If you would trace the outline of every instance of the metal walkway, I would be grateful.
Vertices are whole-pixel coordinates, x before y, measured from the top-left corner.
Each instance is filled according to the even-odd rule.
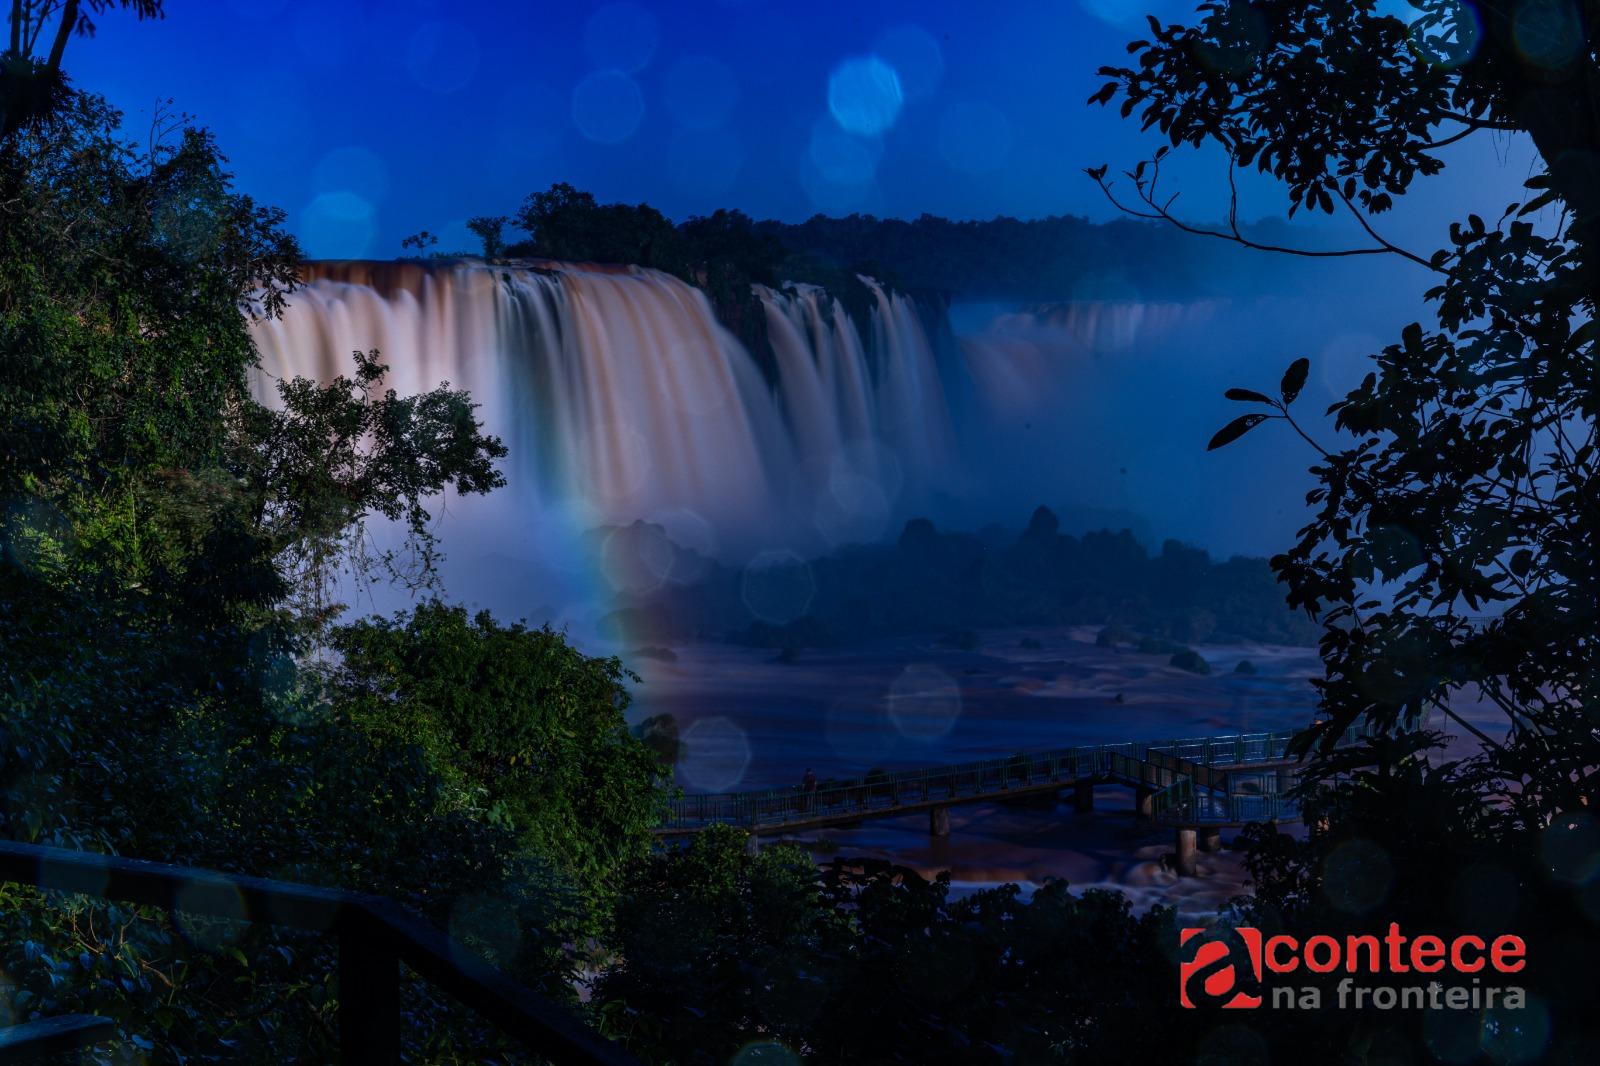
[[[668,817],[656,832],[661,835],[687,835],[718,824],[736,825],[755,833],[816,829],[967,804],[1016,800],[1078,787],[1082,810],[1085,792],[1097,784],[1130,784],[1138,792],[1140,813],[1165,823],[1216,826],[1299,818],[1298,803],[1286,793],[1293,780],[1287,746],[1298,730],[1159,741],[1087,745],[966,763],[876,774],[843,782],[825,781],[809,792],[797,787],[718,794],[686,795],[671,801]],[[1340,741],[1350,744],[1359,733],[1352,728]]]

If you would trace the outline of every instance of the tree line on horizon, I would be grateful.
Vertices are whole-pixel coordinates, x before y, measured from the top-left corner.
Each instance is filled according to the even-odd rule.
[[[1292,645],[1314,645],[1322,630],[1302,613],[1289,610],[1266,559],[1241,557],[1214,561],[1206,551],[1168,539],[1153,553],[1127,529],[1065,533],[1054,511],[1040,506],[1021,531],[991,525],[975,533],[940,530],[928,518],[910,519],[894,541],[846,546],[807,561],[788,554],[769,564],[758,559],[748,568],[724,565],[672,544],[664,528],[644,523],[598,529],[590,535],[596,551],[609,559],[671,559],[664,580],[630,593],[625,585],[604,625],[631,640],[659,644],[684,639],[717,639],[793,653],[804,649],[847,646],[886,636],[924,635],[962,646],[974,642],[976,630],[1089,624],[1172,653],[1186,643],[1251,641]]]

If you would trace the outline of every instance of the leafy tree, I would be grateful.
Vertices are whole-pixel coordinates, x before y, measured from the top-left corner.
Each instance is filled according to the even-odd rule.
[[[1073,896],[1063,882],[1050,882],[1025,903],[1013,885],[952,899],[948,874],[933,880],[877,860],[838,860],[819,870],[808,854],[788,844],[748,853],[743,832],[724,827],[641,863],[619,909],[616,943],[619,961],[600,980],[594,992],[607,1027],[652,1061],[722,1063],[746,1044],[776,1043],[811,1062],[1141,1061],[1154,1051],[1157,1037],[1180,1039],[1184,1021],[1175,1017],[1169,1033],[1150,1026],[1152,1012],[1168,1013],[1176,967],[1160,948],[1173,916],[1163,909],[1135,918],[1124,896],[1097,890]]]
[[[62,67],[65,50],[72,36],[93,36],[95,29],[94,17],[114,8],[132,11],[138,19],[157,19],[163,17],[163,0],[28,0],[11,0],[7,21],[9,33],[7,48],[0,56],[0,138],[5,138],[28,124],[43,120],[66,102],[69,96]],[[38,51],[48,41],[48,52]]]
[[[650,205],[600,204],[593,195],[565,183],[557,183],[546,191],[531,194],[514,217],[515,224],[529,235],[529,240],[513,249],[517,254],[569,261],[644,266],[679,274],[684,269],[681,243],[673,223]]]
[[[1574,855],[1593,860],[1600,743],[1594,730],[1600,671],[1600,466],[1595,435],[1600,406],[1594,323],[1600,289],[1600,133],[1592,89],[1597,73],[1596,4],[1412,2],[1409,23],[1367,1],[1207,2],[1193,26],[1151,24],[1150,39],[1132,43],[1133,65],[1102,69],[1109,80],[1093,99],[1114,101],[1170,142],[1128,174],[1134,211],[1216,239],[1264,247],[1230,225],[1215,229],[1177,219],[1159,183],[1161,162],[1172,147],[1209,145],[1224,152],[1231,170],[1252,167],[1284,182],[1294,209],[1348,214],[1367,238],[1349,249],[1270,248],[1317,256],[1400,255],[1431,276],[1432,324],[1413,323],[1375,357],[1366,380],[1330,410],[1339,439],[1323,442],[1292,408],[1309,371],[1305,359],[1292,362],[1276,394],[1234,388],[1228,397],[1261,408],[1226,425],[1211,442],[1220,448],[1266,421],[1282,421],[1317,452],[1311,517],[1296,545],[1272,561],[1293,602],[1323,622],[1322,725],[1304,738],[1318,775],[1338,783],[1327,802],[1329,825],[1301,849],[1264,838],[1256,851],[1263,900],[1292,924],[1322,932],[1341,884],[1327,866],[1339,846],[1366,837],[1394,872],[1383,916],[1435,925],[1440,897],[1461,889],[1486,859],[1505,874],[1485,898],[1520,916],[1546,952],[1544,965],[1528,967],[1552,1048],[1569,1047],[1594,1025],[1562,986],[1586,979],[1556,930],[1591,928],[1571,915],[1593,898],[1570,864]],[[1424,256],[1384,238],[1380,217],[1442,168],[1445,146],[1490,131],[1526,133],[1543,159],[1522,200],[1451,225],[1446,246]],[[1480,750],[1457,766],[1427,768],[1439,735],[1419,729],[1428,711],[1476,737]],[[1424,1037],[1406,1022],[1332,1030],[1335,1054],[1367,1047],[1386,1028],[1393,1047],[1418,1046]],[[1379,735],[1355,758],[1325,749],[1338,731],[1363,720]],[[1456,712],[1472,696],[1503,712],[1500,728],[1480,729]],[[1483,1040],[1530,1030],[1528,1017],[1488,1025]],[[1121,196],[1100,167],[1089,172],[1111,196]]]
[[[448,487],[464,493],[485,494],[505,484],[494,463],[508,453],[498,439],[481,436],[475,405],[464,392],[443,387],[416,397],[398,397],[392,389],[378,393],[386,369],[376,352],[354,352],[355,376],[339,376],[325,386],[302,378],[278,383],[279,407],[240,404],[227,456],[229,470],[239,479],[247,520],[293,584],[300,617],[314,631],[329,622],[342,606],[332,600],[335,578],[394,580],[416,589],[436,589],[440,555],[427,502]],[[372,551],[365,524],[369,514],[403,524],[406,535],[402,548]]]
[[[1450,246],[1417,261],[1435,274],[1436,329],[1414,324],[1375,358],[1375,371],[1330,412],[1354,440],[1339,450],[1318,449],[1316,512],[1294,549],[1273,561],[1294,602],[1322,617],[1328,676],[1321,686],[1331,734],[1361,717],[1388,728],[1426,705],[1450,716],[1449,695],[1469,686],[1505,711],[1507,739],[1479,735],[1501,798],[1535,821],[1594,801],[1591,767],[1600,762],[1591,728],[1600,640],[1597,532],[1596,373],[1592,326],[1600,245],[1594,238],[1593,181],[1577,181],[1569,147],[1600,137],[1600,128],[1576,102],[1595,60],[1580,35],[1561,56],[1518,50],[1503,13],[1491,14],[1479,36],[1461,7],[1442,0],[1420,0],[1411,26],[1364,4],[1204,5],[1198,27],[1156,27],[1153,42],[1138,42],[1139,68],[1109,68],[1104,100],[1118,93],[1175,144],[1211,141],[1226,148],[1235,167],[1251,165],[1284,179],[1294,203],[1328,211],[1341,205],[1368,226],[1421,176],[1438,172],[1442,144],[1481,129],[1525,129],[1550,167],[1530,180],[1528,201],[1505,209],[1493,228],[1476,215],[1450,229]],[[1279,419],[1306,433],[1289,411],[1308,373],[1302,359],[1286,372],[1277,398],[1242,388],[1229,396],[1270,409],[1236,420],[1212,441],[1218,447],[1264,420]],[[1338,59],[1313,79],[1298,57],[1311,49]],[[1133,178],[1142,199],[1154,199],[1155,166]],[[1544,233],[1525,217],[1547,204],[1558,210]],[[1231,62],[1204,67],[1198,57],[1221,49]],[[1381,242],[1350,253],[1399,254]],[[1483,625],[1470,616],[1492,610],[1496,616]]]
[[[429,500],[444,490],[486,492],[498,484],[499,442],[483,435],[467,396],[445,389],[406,399],[379,390],[382,367],[367,355],[349,380],[284,383],[275,409],[252,399],[249,316],[276,314],[295,282],[299,248],[281,229],[282,215],[235,192],[215,144],[200,130],[171,129],[143,149],[125,141],[114,110],[89,95],[74,93],[0,140],[0,671],[0,829],[8,837],[382,892],[404,900],[554,994],[571,996],[572,943],[591,909],[568,875],[530,852],[517,833],[459,802],[456,778],[413,743],[375,731],[296,657],[326,625],[327,614],[300,610],[305,560],[331,557],[369,513],[397,519],[421,533]],[[116,1053],[174,1060],[321,1061],[332,1056],[338,990],[327,940],[9,887],[0,894],[0,941],[8,1007],[17,1018],[84,1010],[116,1017],[124,1034]],[[496,1044],[448,1004],[413,986],[405,992],[413,1054],[433,1062],[495,1054]]]
[[[339,629],[332,641],[342,660],[333,678],[338,701],[359,725],[393,742],[418,745],[463,795],[462,806],[483,811],[489,823],[509,827],[530,851],[564,873],[596,902],[610,901],[618,865],[649,850],[652,827],[659,822],[663,771],[658,758],[629,732],[622,714],[631,700],[625,683],[632,678],[616,659],[587,658],[552,630],[501,625],[485,612],[469,618],[465,609],[432,601],[392,620],[363,620]]]
[[[499,259],[505,254],[506,248],[504,229],[510,218],[503,216],[477,216],[468,220],[467,227],[482,243],[482,254],[485,259],[492,260]]]
[[[437,235],[428,230],[424,229],[401,239],[401,249],[413,251],[420,257],[438,245],[439,239]]]

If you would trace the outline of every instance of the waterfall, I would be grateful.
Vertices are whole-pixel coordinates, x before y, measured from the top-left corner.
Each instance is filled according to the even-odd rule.
[[[405,395],[448,383],[471,393],[487,430],[507,442],[506,488],[487,497],[445,500],[439,530],[448,558],[444,582],[452,594],[514,617],[588,618],[607,591],[674,579],[681,557],[651,537],[608,537],[597,547],[588,530],[643,520],[663,527],[672,542],[731,563],[789,551],[806,557],[894,535],[914,515],[958,525],[1025,514],[1043,500],[1125,508],[1138,504],[1106,442],[1136,430],[1140,414],[1124,393],[1144,404],[1169,367],[1186,365],[1214,314],[1209,305],[1079,304],[991,311],[958,336],[943,304],[923,303],[862,277],[867,298],[852,314],[837,298],[811,284],[756,289],[771,352],[753,353],[719,322],[705,294],[673,276],[647,269],[551,263],[496,267],[470,261],[310,263],[282,319],[256,324],[256,395],[271,403],[276,378],[302,376],[324,381],[353,369],[352,351],[378,349],[389,370],[383,384]]]
[[[1003,312],[990,317],[982,328],[959,338],[965,370],[991,417],[1012,417],[1035,413],[1061,401],[1062,383],[1071,381],[1070,371],[1108,357],[1124,364],[1139,355],[1139,349],[1175,341],[1186,348],[1191,347],[1194,334],[1212,323],[1223,304],[1213,301],[1190,303],[1123,301],[1074,301]]]
[[[569,265],[498,267],[469,262],[311,263],[283,318],[256,326],[258,396],[270,402],[274,378],[300,376],[326,381],[353,366],[352,351],[377,348],[390,370],[383,384],[405,394],[447,383],[471,392],[487,428],[510,446],[503,500],[451,502],[452,513],[471,510],[474,525],[506,524],[533,532],[655,520],[696,549],[738,556],[774,546],[803,552],[882,535],[938,473],[948,479],[954,448],[946,392],[924,319],[929,310],[864,278],[875,301],[868,323],[854,321],[839,302],[811,285],[757,290],[769,325],[777,381],[769,383],[752,354],[719,322],[703,292],[655,270]]]

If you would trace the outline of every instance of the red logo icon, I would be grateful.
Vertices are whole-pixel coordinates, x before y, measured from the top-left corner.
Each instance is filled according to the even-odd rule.
[[[1247,1009],[1261,1007],[1262,955],[1262,936],[1259,930],[1248,928],[1220,928],[1188,928],[1181,930],[1179,955],[1180,1003],[1185,1008],[1208,1007],[1226,1009]]]

